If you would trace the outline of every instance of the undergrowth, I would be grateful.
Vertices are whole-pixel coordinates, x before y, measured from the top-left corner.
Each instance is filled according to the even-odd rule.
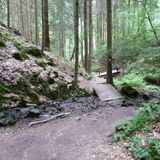
[[[116,131],[114,135],[114,138],[118,141],[123,139],[128,140],[129,137],[129,141],[126,146],[131,152],[133,152],[134,157],[138,159],[149,160],[159,160],[160,158],[160,138],[159,140],[149,134],[153,129],[154,124],[158,123],[160,120],[160,103],[156,103],[150,102],[151,103],[144,104],[144,105],[133,117],[122,122],[116,126]]]
[[[114,82],[116,86],[120,86],[125,83],[126,83],[133,87],[141,88],[145,88],[147,84],[145,83],[143,79],[143,75],[136,74],[134,73],[130,73],[132,74],[127,74],[122,77],[120,77],[116,79],[114,79]]]
[[[137,159],[146,160],[159,160],[160,158],[160,141],[154,138],[149,136],[145,136],[141,135],[140,137],[133,137],[130,142],[126,145],[126,149],[127,148],[132,152],[134,153],[134,157]]]

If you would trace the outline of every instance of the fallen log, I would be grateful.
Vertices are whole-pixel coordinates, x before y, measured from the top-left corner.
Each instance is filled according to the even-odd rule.
[[[30,127],[34,125],[39,124],[45,123],[54,119],[55,119],[68,116],[70,115],[69,111],[68,113],[62,113],[52,116],[47,119],[37,121],[33,122],[30,123],[29,126]]]

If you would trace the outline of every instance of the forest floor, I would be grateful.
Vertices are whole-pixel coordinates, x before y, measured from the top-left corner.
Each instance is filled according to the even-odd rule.
[[[126,117],[131,116],[135,113],[135,108],[131,107],[112,107],[108,105],[106,107],[102,107],[95,110],[91,112],[79,115],[77,114],[73,114],[69,117],[62,119],[58,119],[54,121],[49,122],[45,124],[32,127],[29,128],[27,123],[22,123],[19,128],[19,122],[13,127],[9,131],[8,127],[8,134],[0,132],[0,154],[1,160],[122,160],[132,160],[132,158],[124,148],[117,145],[113,146],[111,142],[112,140],[110,136],[113,132],[114,125],[120,120]],[[9,132],[12,130],[14,130],[13,132]]]

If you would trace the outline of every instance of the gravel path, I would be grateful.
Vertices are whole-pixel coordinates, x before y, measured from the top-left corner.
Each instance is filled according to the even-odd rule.
[[[0,160],[123,160],[133,160],[124,149],[119,146],[115,146],[111,145],[109,136],[113,131],[113,127],[116,122],[123,118],[127,116],[131,116],[136,110],[132,108],[120,108],[106,107],[104,108],[100,108],[90,113],[79,116],[80,115],[73,115],[70,117],[63,119],[49,122],[45,124],[29,128],[25,126],[24,130],[19,130],[15,133],[6,135],[0,133]]]

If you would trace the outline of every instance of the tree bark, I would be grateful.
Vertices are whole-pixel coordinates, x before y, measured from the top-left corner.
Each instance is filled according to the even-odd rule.
[[[82,65],[84,65],[83,52],[83,38],[81,38],[81,59]],[[83,20],[81,18],[81,33],[83,33]]]
[[[87,1],[89,0],[84,0],[84,43],[85,57],[84,67],[86,72],[88,72],[88,36],[87,21]]]
[[[45,32],[44,34],[44,0],[41,0],[41,5],[42,19],[42,39],[41,50],[41,54],[43,54],[44,50],[44,45],[45,41],[44,36]]]
[[[92,62],[93,48],[93,34],[92,36],[93,31],[93,27],[92,24],[93,26],[92,21],[92,0],[89,0],[89,56],[88,69],[88,73],[91,74],[92,66]]]
[[[77,88],[78,78],[78,72],[79,56],[79,22],[78,24],[79,20],[79,0],[74,0],[74,41],[75,45],[74,43],[75,49],[75,65],[74,80],[74,86],[75,90]]]
[[[7,0],[7,26],[9,29],[10,25],[10,0]]]
[[[38,21],[38,7],[37,0],[35,0],[35,41],[37,46],[39,42],[39,34]]]
[[[112,69],[112,0],[107,0],[107,53],[108,51],[107,56],[107,76],[106,76],[107,78],[107,82],[108,84],[112,84],[113,85]]]
[[[44,23],[44,48],[49,50],[50,48],[50,44],[49,31],[49,27],[48,12],[48,0],[44,0],[43,4],[44,10],[43,8],[44,13],[44,17],[43,15],[44,21],[43,19]]]

